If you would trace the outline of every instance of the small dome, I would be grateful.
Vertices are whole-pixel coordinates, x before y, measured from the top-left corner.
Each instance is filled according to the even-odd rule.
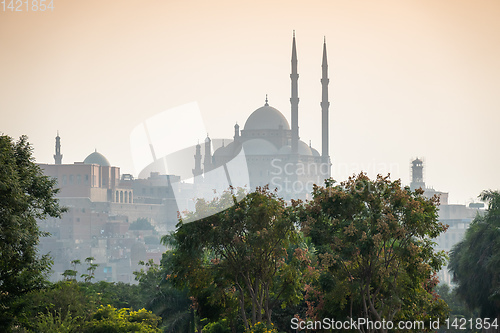
[[[299,141],[298,146],[298,154],[300,155],[309,156],[313,156],[313,152],[312,151],[308,145],[302,141]],[[290,145],[284,145],[286,146],[282,146],[279,150],[278,153],[282,155],[292,154],[292,149]]]
[[[305,142],[301,141],[299,141],[298,144],[298,151],[299,155],[312,156],[312,152],[310,148]]]
[[[221,147],[214,152],[214,156],[228,156],[232,157],[237,156],[241,149],[241,143],[233,141],[226,146]]]
[[[292,150],[290,145],[287,145],[283,146],[279,149],[278,153],[282,155],[286,155],[291,154],[291,152]]]
[[[262,139],[254,139],[246,141],[242,143],[242,145],[246,156],[251,155],[272,155],[276,154],[278,150],[277,149],[273,144],[266,140]]]
[[[100,153],[96,151],[86,157],[83,163],[86,164],[96,164],[102,166],[111,166],[110,163],[105,156]]]
[[[277,130],[281,127],[285,130],[290,130],[289,123],[280,111],[268,105],[263,105],[265,106],[259,108],[252,113],[247,120],[244,127],[244,130],[264,130],[268,129]]]

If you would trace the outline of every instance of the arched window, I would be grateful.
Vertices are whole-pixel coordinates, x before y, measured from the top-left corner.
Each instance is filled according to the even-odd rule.
[[[124,197],[124,203],[128,203],[128,193],[129,192],[125,191],[125,197],[124,195],[125,199]]]
[[[123,191],[120,191],[120,203],[123,203]]]

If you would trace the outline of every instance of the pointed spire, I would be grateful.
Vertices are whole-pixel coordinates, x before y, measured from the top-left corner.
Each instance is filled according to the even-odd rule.
[[[297,56],[296,47],[295,30],[293,33],[292,50],[292,73],[294,72],[294,68],[296,73],[297,69]],[[295,64],[295,69],[294,67]]]
[[[61,148],[59,132],[58,130],[57,132],[55,148],[55,154],[53,155],[55,162],[55,164],[59,164],[58,165],[62,164],[62,159],[63,155],[61,153]]]
[[[269,106],[268,101],[268,96],[266,93],[265,106]]]
[[[326,177],[330,177],[331,173],[329,151],[329,108],[330,104],[328,94],[328,87],[329,83],[328,72],[327,56],[326,45],[326,37],[324,37],[323,51],[322,68],[322,76],[321,80],[322,90],[322,98],[320,103],[322,111],[322,163],[327,164],[327,172]]]
[[[239,130],[239,126],[237,122],[236,123],[234,127],[234,136],[233,138],[235,141],[238,140],[240,135]]]
[[[328,66],[327,63],[327,59],[326,42],[326,37],[324,37],[323,53],[322,66],[323,67]],[[326,70],[324,69],[323,69],[324,71]]]
[[[297,70],[298,66],[295,35],[295,30],[293,33],[292,51],[291,64],[291,72],[290,76],[291,80],[291,96],[290,100],[291,106],[291,122],[292,140],[291,145],[293,154],[297,154],[298,152],[299,131],[298,120],[298,106],[299,102],[298,91],[298,81],[299,75]]]

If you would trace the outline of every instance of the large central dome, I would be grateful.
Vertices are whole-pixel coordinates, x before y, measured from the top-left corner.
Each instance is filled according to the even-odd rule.
[[[280,125],[284,130],[290,130],[289,124],[287,120],[280,111],[270,106],[266,103],[267,104],[259,108],[252,113],[247,120],[244,127],[244,130],[276,130],[280,129]]]

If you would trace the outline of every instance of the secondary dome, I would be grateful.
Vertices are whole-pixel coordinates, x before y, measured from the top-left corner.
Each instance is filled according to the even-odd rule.
[[[86,164],[96,164],[102,166],[111,166],[110,163],[105,156],[100,153],[96,151],[86,157],[83,163]]]
[[[251,140],[245,141],[242,145],[246,156],[253,155],[273,155],[277,153],[277,148],[271,143],[270,142],[263,139],[253,139]]]
[[[270,129],[275,130],[279,130],[281,125],[284,130],[290,130],[290,126],[287,120],[280,111],[270,106],[266,103],[264,106],[259,108],[252,113],[247,120],[244,127],[244,130],[266,130]]]
[[[304,142],[299,140],[298,145],[298,153],[299,155],[308,156],[313,156],[313,153],[311,148]],[[290,145],[286,145],[284,146],[283,146],[279,149],[278,154],[286,155],[291,154],[292,154],[292,149]]]

